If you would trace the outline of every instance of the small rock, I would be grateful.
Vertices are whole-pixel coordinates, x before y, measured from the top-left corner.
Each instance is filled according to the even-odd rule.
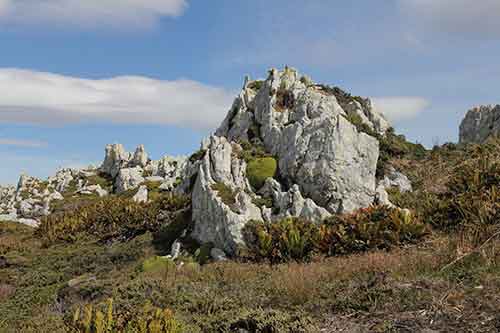
[[[141,203],[146,203],[148,200],[148,190],[146,186],[145,185],[141,185],[136,194],[134,195],[132,199],[134,202]]]
[[[225,253],[223,250],[216,248],[212,248],[210,252],[211,258],[218,262],[221,261],[227,261],[227,258]]]

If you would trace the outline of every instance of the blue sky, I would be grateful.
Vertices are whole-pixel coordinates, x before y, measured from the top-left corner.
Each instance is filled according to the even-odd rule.
[[[61,166],[80,166],[101,161],[106,143],[121,142],[130,150],[142,142],[154,158],[167,154],[188,154],[198,147],[200,139],[210,133],[224,116],[247,74],[255,78],[264,77],[268,68],[289,65],[310,76],[317,82],[339,85],[357,95],[373,97],[378,108],[391,119],[397,130],[411,139],[429,145],[457,140],[458,125],[466,110],[478,104],[499,103],[500,69],[500,0],[358,0],[348,1],[326,0],[84,0],[0,0],[0,183],[14,183],[20,171],[45,177]]]

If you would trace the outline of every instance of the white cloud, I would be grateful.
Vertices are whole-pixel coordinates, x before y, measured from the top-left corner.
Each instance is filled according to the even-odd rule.
[[[385,115],[390,121],[395,122],[403,120],[407,120],[414,117],[418,114],[424,111],[430,106],[430,102],[425,99],[421,97],[377,97],[372,99],[375,110]]]
[[[405,14],[412,18],[423,28],[448,33],[457,33],[461,36],[488,37],[500,36],[500,0],[400,0],[401,7]]]
[[[28,24],[42,24],[77,25],[86,27],[105,26],[113,26],[126,29],[133,27],[150,27],[156,24],[163,17],[172,17],[181,15],[187,6],[187,0],[0,0],[0,22]]]
[[[37,123],[51,124],[86,121],[108,121],[120,123],[166,124],[197,128],[212,128],[222,120],[230,107],[233,98],[231,93],[223,89],[184,79],[172,81],[166,81],[134,76],[124,76],[100,80],[84,79],[48,73],[16,69],[0,69],[0,122]]]
[[[15,146],[19,147],[36,148],[47,147],[48,143],[47,142],[31,140],[9,139],[11,138],[0,138],[0,146],[4,145],[5,146]]]

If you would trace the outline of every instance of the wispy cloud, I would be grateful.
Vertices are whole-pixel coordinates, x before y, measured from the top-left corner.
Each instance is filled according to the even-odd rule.
[[[420,97],[376,97],[371,100],[373,100],[374,108],[378,111],[386,116],[390,121],[395,122],[403,120],[407,120],[415,117],[420,113],[424,111],[430,106],[430,102],[424,98]]]
[[[212,128],[222,120],[230,106],[233,98],[233,94],[223,89],[184,79],[172,81],[166,81],[134,76],[126,76],[100,80],[92,80],[39,72],[16,69],[0,69],[0,91],[9,92],[0,94],[0,122],[55,124],[60,123],[77,123],[83,121],[99,121],[119,123],[164,124],[201,129]]]
[[[187,0],[43,0],[0,0],[0,22],[19,24],[43,24],[87,27],[108,26],[114,26],[122,29],[151,27],[158,23],[162,17],[171,17],[181,15],[187,6]]]
[[[48,142],[29,140],[11,139],[9,138],[0,138],[0,146],[13,146],[31,148],[39,148],[48,147]]]

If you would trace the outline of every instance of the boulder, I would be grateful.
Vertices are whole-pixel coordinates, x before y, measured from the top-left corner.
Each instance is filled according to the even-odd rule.
[[[148,200],[148,190],[147,186],[143,185],[141,186],[140,186],[137,192],[132,198],[133,201],[139,203],[146,203]]]
[[[482,106],[476,107],[468,111],[465,117],[460,124],[459,135],[459,139],[460,143],[482,143],[492,136],[500,136],[500,105],[494,106],[490,105],[488,106]]]
[[[143,171],[139,166],[134,168],[120,169],[116,178],[115,183],[116,193],[122,193],[126,191],[137,187],[146,180],[142,176]]]
[[[216,248],[212,248],[210,252],[210,254],[213,260],[217,262],[226,261],[227,261],[227,258],[225,253],[223,250]]]
[[[393,187],[397,187],[401,193],[408,192],[412,192],[412,186],[411,182],[407,177],[407,176],[397,171],[393,167],[389,167],[387,172],[383,179],[379,182],[379,186],[383,186],[385,189]]]

